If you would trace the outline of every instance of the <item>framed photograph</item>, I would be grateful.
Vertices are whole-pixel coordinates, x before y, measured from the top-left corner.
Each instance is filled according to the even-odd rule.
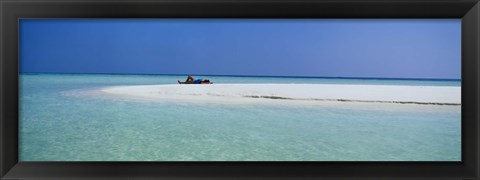
[[[139,1],[13,1],[5,0],[0,3],[1,18],[1,129],[0,178],[5,179],[83,179],[101,178],[122,179],[210,178],[217,179],[245,178],[276,179],[288,178],[328,179],[479,179],[479,80],[480,6],[476,0],[454,1],[323,1],[167,1],[155,0]]]

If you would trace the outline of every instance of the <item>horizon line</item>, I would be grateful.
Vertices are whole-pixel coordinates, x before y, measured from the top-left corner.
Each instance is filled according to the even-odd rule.
[[[461,79],[456,79],[434,78],[401,78],[379,77],[349,77],[321,76],[286,76],[278,75],[280,76],[270,75],[235,75],[213,74],[154,74],[146,73],[142,74],[128,73],[85,73],[65,72],[19,72],[19,74],[91,74],[114,75],[153,75],[176,76],[186,76],[190,75],[195,76],[212,76],[235,77],[263,77],[286,78],[314,78],[337,79],[370,79],[393,80],[420,80],[443,81],[461,81]]]

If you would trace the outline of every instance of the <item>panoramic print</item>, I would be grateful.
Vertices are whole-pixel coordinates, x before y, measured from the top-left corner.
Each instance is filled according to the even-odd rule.
[[[461,161],[461,20],[451,19],[175,19],[21,19],[19,23],[20,72],[19,77],[19,157],[21,161]]]

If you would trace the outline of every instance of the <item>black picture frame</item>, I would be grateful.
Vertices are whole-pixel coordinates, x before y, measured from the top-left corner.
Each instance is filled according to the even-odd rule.
[[[480,146],[479,139],[480,127],[479,118],[480,36],[480,3],[476,0],[136,0],[36,0],[0,0],[0,55],[0,141],[0,179],[171,179],[288,179],[433,179],[437,180],[464,179],[479,179]],[[18,22],[19,18],[462,18],[462,49],[461,53],[462,57],[462,162],[457,162],[99,162],[19,162],[18,155],[18,37]]]

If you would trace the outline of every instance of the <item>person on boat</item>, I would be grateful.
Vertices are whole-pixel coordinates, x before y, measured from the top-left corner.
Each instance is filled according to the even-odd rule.
[[[180,84],[214,84],[207,79],[196,79],[190,75],[188,75],[187,79],[183,82],[182,82],[179,80],[176,81]]]

